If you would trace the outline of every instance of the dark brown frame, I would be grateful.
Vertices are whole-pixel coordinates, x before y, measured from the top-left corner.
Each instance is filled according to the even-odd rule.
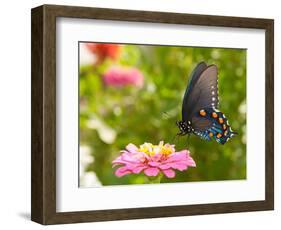
[[[178,216],[237,212],[267,210],[274,210],[274,204],[274,83],[274,21],[270,19],[264,19],[232,17],[154,12],[81,7],[49,5],[45,5],[32,9],[32,106],[32,166],[31,171],[32,175],[31,198],[31,220],[43,224],[52,224],[99,221]],[[266,30],[266,53],[265,57],[266,67],[266,141],[265,160],[266,176],[265,191],[266,197],[264,201],[257,201],[224,203],[191,205],[160,207],[138,208],[112,210],[92,211],[64,212],[60,213],[56,212],[56,21],[56,17],[66,17],[141,22],[197,25],[262,29]]]

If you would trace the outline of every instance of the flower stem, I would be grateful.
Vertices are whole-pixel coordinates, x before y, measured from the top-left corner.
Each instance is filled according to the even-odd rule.
[[[153,177],[148,177],[148,183],[151,184],[160,184],[161,182],[161,180],[163,176],[162,172],[161,174],[160,172],[157,176]]]

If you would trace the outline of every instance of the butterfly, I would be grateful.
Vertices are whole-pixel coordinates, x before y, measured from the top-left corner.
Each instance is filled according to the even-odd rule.
[[[219,99],[218,98],[218,70],[216,65],[208,65],[204,62],[200,62],[193,71],[191,75],[191,80],[190,80],[183,97],[182,108],[182,120],[176,122],[177,126],[179,127],[180,131],[177,135],[183,136],[184,135],[193,133],[203,139],[209,141],[213,139],[219,143],[224,144],[237,133],[232,131],[227,119],[223,113],[218,110]]]

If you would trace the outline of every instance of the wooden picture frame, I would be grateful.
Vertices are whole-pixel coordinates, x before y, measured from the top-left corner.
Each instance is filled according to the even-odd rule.
[[[32,185],[31,190],[32,194],[31,219],[36,222],[43,224],[54,224],[131,219],[194,215],[251,211],[270,210],[274,209],[274,90],[274,21],[270,19],[263,19],[217,16],[170,13],[95,8],[51,5],[44,5],[32,9],[32,128],[32,170]],[[56,21],[56,17],[65,17],[91,19],[114,20],[137,22],[162,23],[224,27],[264,29],[266,36],[265,64],[266,68],[266,120],[265,179],[265,200],[259,201],[205,204],[141,208],[117,209],[94,211],[62,212],[56,212]]]

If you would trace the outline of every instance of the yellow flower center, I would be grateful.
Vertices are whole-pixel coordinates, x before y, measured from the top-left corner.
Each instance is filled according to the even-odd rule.
[[[165,155],[171,155],[169,154],[173,153],[173,151],[172,147],[168,146],[163,146],[161,149],[161,153]]]
[[[156,154],[168,155],[172,154],[175,150],[174,149],[171,145],[164,145],[163,142],[160,142],[159,145],[154,145],[150,143],[145,143],[139,147],[138,151],[141,152],[142,152],[150,156],[152,156]]]
[[[155,153],[154,149],[154,145],[153,145],[150,143],[144,143],[143,146],[142,144],[138,150],[140,152],[142,152],[148,155],[154,155]]]

